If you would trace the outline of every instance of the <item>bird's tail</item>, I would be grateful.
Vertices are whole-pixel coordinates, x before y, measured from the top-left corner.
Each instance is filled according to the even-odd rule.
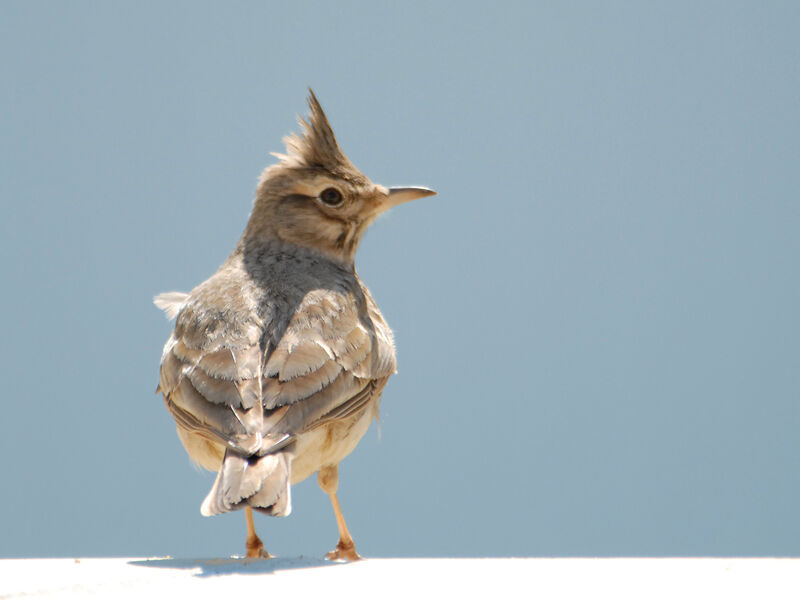
[[[291,512],[290,476],[291,462],[288,452],[277,452],[261,456],[244,456],[231,449],[226,449],[223,461],[213,486],[201,506],[201,515],[210,516],[250,506],[273,516],[288,516]]]

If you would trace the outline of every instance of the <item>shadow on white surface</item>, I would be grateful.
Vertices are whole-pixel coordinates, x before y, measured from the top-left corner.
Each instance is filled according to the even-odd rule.
[[[301,556],[299,557],[279,557],[268,559],[239,558],[235,557],[224,559],[217,558],[205,559],[190,559],[156,558],[129,561],[128,564],[133,566],[163,569],[200,570],[193,574],[198,577],[204,577],[235,574],[267,574],[288,570],[343,566],[349,564],[329,561],[325,559]]]

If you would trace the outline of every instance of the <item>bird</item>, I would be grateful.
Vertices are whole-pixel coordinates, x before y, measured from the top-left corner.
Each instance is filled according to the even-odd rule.
[[[254,529],[253,511],[283,517],[291,513],[291,487],[317,472],[318,485],[330,498],[339,533],[338,544],[325,557],[336,562],[360,559],[337,498],[339,463],[352,452],[378,415],[381,393],[397,367],[393,334],[354,266],[355,254],[366,230],[380,214],[397,205],[437,193],[426,187],[387,187],[371,182],[342,152],[330,124],[312,88],[308,90],[308,118],[297,117],[302,131],[285,136],[286,153],[272,153],[279,161],[265,169],[259,179],[251,214],[234,250],[212,276],[189,292],[167,292],[154,297],[154,303],[176,322],[161,355],[158,389],[174,421],[180,439],[192,462],[218,474],[200,509],[204,517],[244,509],[246,521],[246,558],[272,558]]]

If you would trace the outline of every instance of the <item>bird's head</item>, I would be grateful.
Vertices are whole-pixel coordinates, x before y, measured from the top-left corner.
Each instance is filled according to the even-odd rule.
[[[257,190],[255,203],[244,237],[250,240],[277,238],[283,241],[316,250],[340,262],[351,264],[363,234],[376,217],[393,206],[415,199],[435,194],[432,190],[421,187],[388,188],[374,183],[356,168],[340,149],[330,125],[313,91],[309,90],[310,115],[308,121],[301,118],[302,135],[293,134],[284,138],[287,150],[285,154],[275,154],[281,161],[267,168],[261,176]]]

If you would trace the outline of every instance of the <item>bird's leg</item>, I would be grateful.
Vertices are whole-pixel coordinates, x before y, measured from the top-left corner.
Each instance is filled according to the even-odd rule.
[[[326,554],[326,558],[330,560],[340,560],[355,561],[361,558],[356,551],[353,539],[349,532],[338,501],[336,493],[338,488],[338,465],[322,467],[318,473],[318,482],[323,491],[328,494],[331,500],[337,523],[340,538],[338,543],[336,549]]]
[[[247,527],[246,550],[247,550],[246,557],[249,558],[263,558],[267,559],[273,557],[264,548],[263,543],[256,533],[254,525],[253,514],[252,508],[247,505],[245,512]]]

